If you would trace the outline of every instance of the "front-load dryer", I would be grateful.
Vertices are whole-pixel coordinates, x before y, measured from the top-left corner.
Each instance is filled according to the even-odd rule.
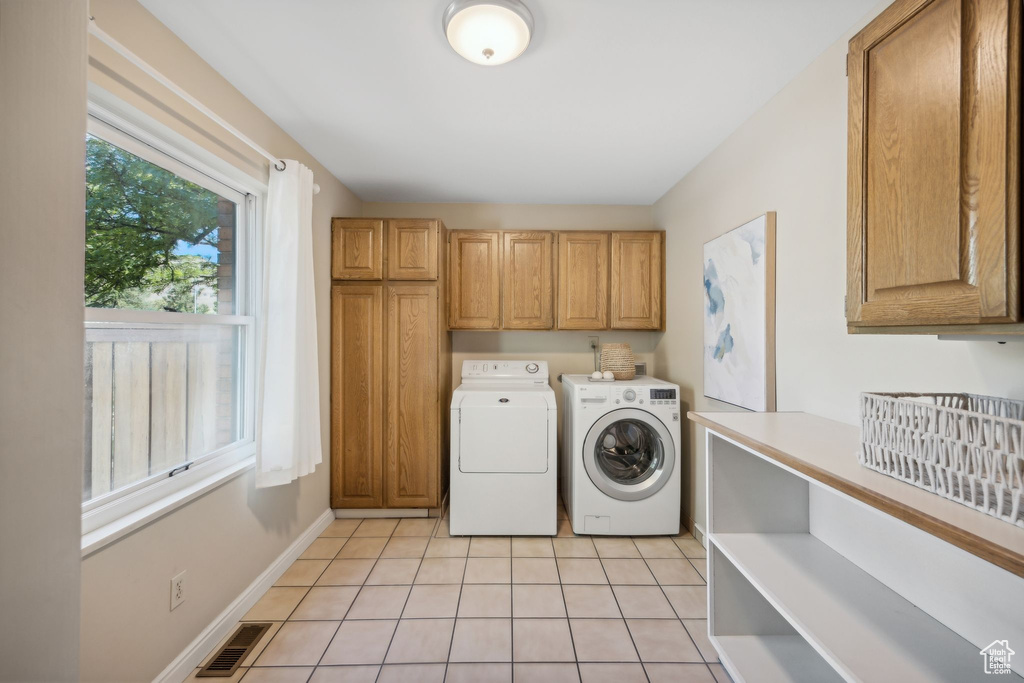
[[[681,461],[679,389],[677,385],[647,377],[609,383],[591,381],[588,375],[562,375],[564,413],[562,461],[562,494],[574,532],[578,534],[607,535],[648,535],[677,534],[680,530],[682,465]]]
[[[547,362],[542,361],[466,361],[462,369],[462,383],[453,393],[451,405],[450,535],[555,535],[557,531],[557,411],[554,391],[550,388]]]

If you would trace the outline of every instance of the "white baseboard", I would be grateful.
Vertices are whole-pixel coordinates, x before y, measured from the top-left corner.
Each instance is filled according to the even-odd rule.
[[[285,571],[331,523],[335,518],[333,511],[328,509],[320,516],[212,622],[208,625],[192,643],[188,646],[153,680],[157,683],[179,683],[188,677],[203,661],[206,656],[228,635],[230,631]]]
[[[706,536],[706,532],[704,528],[700,525],[695,522],[694,525],[694,530],[693,534],[698,541],[707,548]]]

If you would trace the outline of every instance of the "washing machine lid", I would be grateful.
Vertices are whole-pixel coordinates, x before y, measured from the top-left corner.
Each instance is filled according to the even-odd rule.
[[[641,500],[655,495],[668,481],[676,464],[675,445],[670,432],[661,420],[647,411],[631,408],[624,408],[607,413],[597,420],[589,431],[583,445],[582,459],[590,479],[598,489],[615,499],[629,501]]]
[[[553,466],[554,453],[549,452],[549,429],[556,416],[552,391],[536,391],[514,390],[510,387],[475,387],[471,390],[463,391],[458,403],[459,459],[459,471],[469,473],[543,473]]]

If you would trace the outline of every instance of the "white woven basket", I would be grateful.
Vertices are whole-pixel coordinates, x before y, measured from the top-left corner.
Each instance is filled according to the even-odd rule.
[[[1024,528],[1024,402],[971,394],[863,393],[861,397],[862,443],[859,460],[865,466]]]

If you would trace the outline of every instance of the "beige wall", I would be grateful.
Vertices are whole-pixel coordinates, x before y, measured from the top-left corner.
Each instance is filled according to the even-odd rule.
[[[870,390],[965,391],[1024,398],[1024,343],[962,342],[940,341],[933,337],[852,336],[846,333],[843,305],[845,292],[847,82],[844,73],[846,43],[853,31],[826,51],[654,205],[655,223],[668,231],[668,327],[654,354],[661,372],[684,387],[684,400],[697,410],[728,410],[733,408],[702,398],[702,243],[766,211],[777,210],[777,352],[778,410],[804,411],[856,424],[859,392]],[[705,519],[703,430],[689,428],[690,456],[689,510],[702,527]]]
[[[78,673],[80,541],[84,394],[83,371],[84,136],[87,3],[83,0],[40,2],[33,0],[1,0],[0,5],[0,128],[3,132],[3,162],[0,166],[0,293],[0,475],[0,681],[75,681]]]
[[[441,218],[449,230],[643,230],[653,228],[651,206],[474,204],[368,203],[363,204],[363,216]],[[461,382],[461,368],[464,360],[483,359],[547,360],[549,364],[550,382],[556,393],[561,424],[562,406],[562,388],[556,377],[561,373],[591,373],[594,369],[593,354],[589,346],[588,336],[598,336],[601,343],[625,342],[630,344],[638,360],[648,362],[648,374],[656,374],[653,351],[662,333],[614,331],[587,332],[553,331],[517,331],[497,332],[453,331],[452,386],[457,387]]]
[[[314,261],[319,329],[324,460],[315,473],[287,486],[255,491],[251,472],[82,560],[81,675],[84,680],[110,680],[115,652],[118,657],[116,677],[125,680],[151,680],[328,507],[329,309],[330,216],[360,214],[361,202],[310,155],[134,0],[92,0],[89,7],[99,26],[265,148],[283,157],[299,159],[313,170],[322,192],[314,198]],[[267,179],[267,163],[93,38],[90,44],[89,80],[262,181]],[[187,601],[173,612],[168,609],[169,579],[183,569],[187,571]],[[81,244],[77,245],[76,263],[81,267]],[[76,237],[81,227],[69,227]],[[81,358],[80,342],[74,358]]]

